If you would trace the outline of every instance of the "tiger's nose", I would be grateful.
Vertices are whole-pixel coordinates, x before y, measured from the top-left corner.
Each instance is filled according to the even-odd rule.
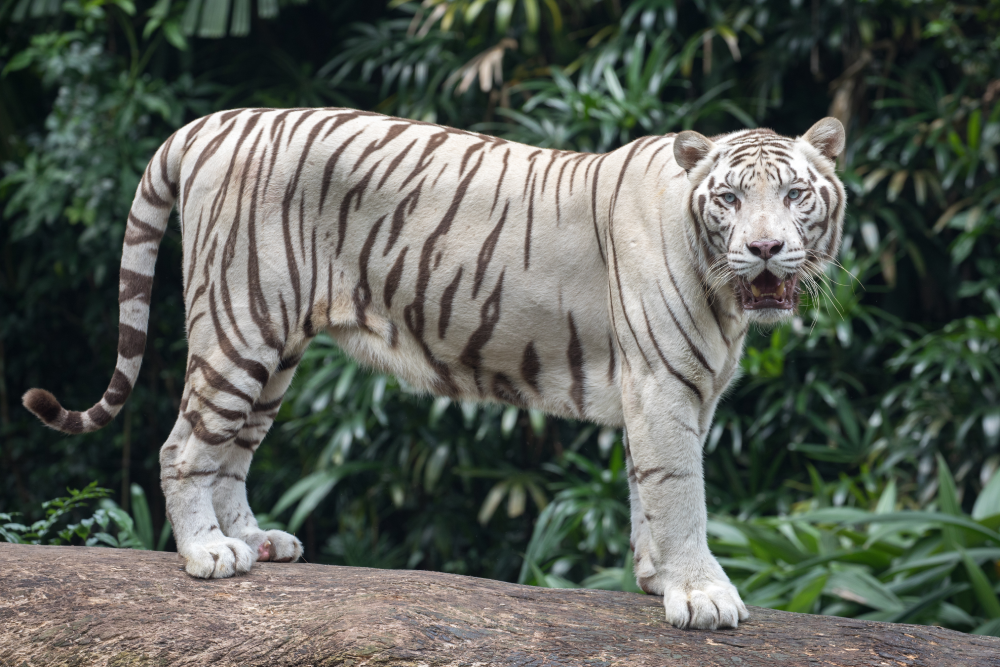
[[[747,245],[748,249],[753,255],[761,258],[766,261],[781,251],[783,247],[783,242],[775,240],[769,240],[765,239],[752,242]]]

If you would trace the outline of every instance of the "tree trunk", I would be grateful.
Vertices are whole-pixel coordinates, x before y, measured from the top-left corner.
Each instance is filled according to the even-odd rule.
[[[301,564],[256,563],[251,575],[221,580],[195,580],[184,573],[175,554],[98,548],[46,547],[0,544],[0,667],[56,665],[360,665],[648,665],[652,666],[749,665],[938,665],[957,666],[1000,665],[1000,639],[923,626],[882,623],[751,608],[751,619],[737,629],[712,632],[678,630],[665,623],[660,597],[606,591],[545,589],[447,574],[418,571],[394,571]]]

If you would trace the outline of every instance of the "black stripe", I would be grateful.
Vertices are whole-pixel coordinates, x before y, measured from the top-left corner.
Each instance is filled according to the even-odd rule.
[[[473,369],[474,378],[480,393],[484,392],[480,375],[482,363],[482,350],[492,337],[496,326],[500,318],[504,275],[502,271],[494,289],[489,296],[483,303],[480,310],[480,324],[470,337],[459,358],[460,362]]]
[[[486,271],[494,253],[498,240],[506,219],[510,203],[508,198],[501,216],[497,224],[487,237],[481,248],[477,259],[477,263],[472,292],[472,298],[475,299],[485,276]]]
[[[529,342],[526,346],[522,355],[521,372],[521,376],[525,381],[536,393],[540,393],[539,378],[541,367],[540,359],[536,350],[533,342]]]
[[[647,326],[647,330],[651,340],[657,353],[668,372],[690,389],[697,397],[700,403],[704,401],[703,396],[701,392],[696,385],[680,373],[672,366],[663,353],[659,345],[651,326],[645,307],[643,306],[643,313]]]
[[[454,278],[443,292],[441,302],[438,327],[438,335],[441,340],[445,338],[451,315],[453,302],[463,273],[463,267],[460,266]]]
[[[582,344],[579,338],[572,313],[571,311],[568,315],[568,324],[570,337],[567,349],[567,355],[573,380],[570,390],[570,396],[576,406],[579,415],[584,416],[584,358]]]

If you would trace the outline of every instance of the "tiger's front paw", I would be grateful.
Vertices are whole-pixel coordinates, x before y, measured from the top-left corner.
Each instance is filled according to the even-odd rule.
[[[721,628],[736,628],[739,622],[749,619],[749,614],[736,589],[729,581],[708,579],[691,584],[666,585],[663,598],[667,621],[676,627],[713,630]]]
[[[749,614],[737,591],[715,559],[710,556],[687,562],[674,563],[669,567],[656,568],[648,551],[641,553],[637,551],[635,558],[635,572],[639,586],[649,594],[662,595],[667,621],[680,628],[704,629],[737,628],[738,622],[749,619]]]
[[[294,562],[300,558],[303,552],[302,542],[293,535],[280,530],[270,530],[263,533],[264,539],[257,548],[257,560],[283,563]]]
[[[185,569],[188,574],[200,578],[224,578],[249,572],[255,559],[255,554],[247,544],[241,540],[225,537],[188,545],[181,551],[181,556],[185,562]]]

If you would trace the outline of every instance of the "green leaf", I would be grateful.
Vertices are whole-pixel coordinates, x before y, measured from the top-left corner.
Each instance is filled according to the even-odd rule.
[[[544,434],[546,422],[546,413],[540,410],[532,409],[528,411],[530,423],[533,431],[537,437],[542,437]]]
[[[444,396],[436,397],[432,403],[428,421],[429,426],[434,427],[451,403],[451,398]]]
[[[993,636],[996,637],[1000,637],[1000,618],[994,618],[972,630],[972,634]]]
[[[198,24],[198,18],[201,10],[202,0],[189,0],[182,18],[181,28],[184,35],[189,36],[194,34]]]
[[[994,473],[977,498],[972,510],[971,517],[976,520],[981,520],[994,515],[1000,514],[1000,468]]]
[[[895,479],[891,479],[885,488],[878,502],[874,511],[877,514],[886,514],[895,510],[897,498],[897,491]]]
[[[270,514],[274,516],[278,515],[293,504],[309,494],[314,493],[317,488],[327,488],[327,492],[333,488],[333,484],[327,487],[327,483],[332,479],[334,484],[341,478],[362,472],[377,469],[380,465],[373,462],[348,462],[331,469],[317,471],[300,480],[285,492],[275,505]],[[316,500],[317,504],[322,496]]]
[[[136,535],[141,544],[143,549],[150,550],[154,549],[152,520],[144,490],[137,484],[133,483],[130,488],[132,513],[135,524]]]
[[[523,0],[525,13],[526,25],[529,32],[533,33],[537,32],[539,25],[539,10],[537,0]]]
[[[27,68],[33,63],[36,55],[34,51],[30,49],[16,53],[8,62],[2,73],[4,75]]]
[[[978,151],[979,143],[981,132],[981,127],[982,113],[980,109],[977,109],[970,114],[967,129],[967,142],[971,151]]]
[[[504,438],[506,438],[510,436],[516,424],[519,411],[517,407],[509,406],[504,411],[501,420],[501,432]]]
[[[791,612],[806,613],[810,613],[814,610],[815,603],[823,591],[827,583],[829,577],[829,573],[824,573],[812,580],[807,585],[797,592],[790,602],[785,606],[785,610]]]
[[[249,34],[250,28],[250,16],[251,12],[250,5],[250,0],[234,0],[229,33],[232,36],[245,36]]]
[[[974,593],[980,604],[991,619],[1000,619],[1000,602],[987,576],[965,550],[960,548],[960,553]]]
[[[962,516],[963,514],[957,495],[955,483],[948,466],[941,454],[937,454],[939,488],[938,493],[938,499],[942,511],[955,516]]]
[[[495,16],[495,21],[497,32],[501,33],[505,33],[509,26],[515,3],[515,0],[498,0]]]
[[[483,525],[487,524],[508,491],[509,482],[505,481],[501,481],[494,485],[487,495],[481,507],[478,517],[479,523]]]
[[[163,26],[163,33],[169,43],[179,50],[183,51],[187,50],[188,45],[185,37],[181,29],[180,23],[175,20],[166,22]]]
[[[111,4],[115,5],[122,9],[123,12],[130,16],[135,16],[136,10],[134,3],[130,0],[111,0]]]
[[[100,532],[93,535],[87,542],[87,546],[92,546],[98,543],[102,543],[113,548],[120,548],[121,545],[115,537],[105,532]]]
[[[451,449],[448,444],[442,444],[437,447],[426,463],[424,471],[424,486],[426,491],[432,491],[440,477],[445,464],[449,457]]]
[[[865,523],[898,523],[901,529],[924,531],[929,525],[940,524],[944,526],[957,526],[978,534],[1000,544],[1000,534],[966,517],[927,511],[901,511],[878,515],[853,508],[825,508],[799,515],[795,515],[793,519],[822,523],[860,524]]]
[[[470,24],[474,22],[485,5],[489,0],[472,0],[474,1],[468,4],[465,10],[465,21]],[[390,5],[398,4],[402,4],[403,1],[394,0]]]
[[[167,543],[172,533],[172,525],[169,520],[165,521],[156,545],[156,551],[165,551]]]
[[[288,531],[294,533],[317,506],[330,493],[341,477],[330,471],[324,471],[307,492],[299,503],[288,524]]]
[[[828,594],[835,595],[849,601],[856,602],[880,611],[897,611],[903,609],[903,604],[900,600],[886,585],[866,572],[859,570],[832,572],[827,583],[826,590]]]
[[[950,551],[923,557],[906,558],[881,574],[884,578],[903,572],[945,564],[954,566],[962,559],[962,555],[957,551]],[[963,550],[967,555],[977,561],[986,560],[1000,560],[1000,548],[974,548]]]
[[[229,11],[230,0],[203,0],[203,7],[198,28],[198,36],[204,38],[220,38],[225,36],[226,32],[226,21]]]
[[[804,553],[782,534],[775,530],[754,524],[744,524],[739,527],[747,534],[752,546],[759,550],[759,555],[763,557],[765,555],[771,559],[780,560],[790,564],[796,564],[808,558],[808,554]]]
[[[932,591],[907,607],[893,614],[888,615],[880,619],[887,622],[902,623],[907,621],[916,617],[940,601],[962,593],[968,590],[970,586],[966,583],[955,583]]]
[[[558,33],[562,30],[562,18],[561,11],[556,0],[544,0],[552,16],[553,30]]]
[[[342,401],[351,387],[354,378],[357,371],[357,363],[351,362],[343,369],[336,385],[333,395],[333,400],[338,403]]]
[[[514,483],[510,485],[508,496],[508,509],[507,513],[510,518],[515,518],[523,514],[526,506],[526,490],[524,484],[520,483]]]
[[[941,455],[937,454],[939,488],[938,493],[938,499],[942,512],[956,516],[963,516],[957,494],[955,483],[947,464]],[[943,530],[943,534],[948,545],[952,548],[965,543],[962,536],[950,526]]]

